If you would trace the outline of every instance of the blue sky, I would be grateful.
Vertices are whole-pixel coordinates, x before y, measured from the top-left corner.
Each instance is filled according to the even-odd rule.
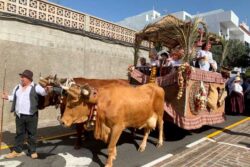
[[[162,14],[167,14],[179,11],[184,10],[191,14],[203,13],[212,10],[220,9],[229,10],[233,10],[242,22],[247,20],[248,26],[250,23],[250,0],[50,0],[62,5],[97,17],[102,18],[109,21],[116,22],[121,20],[127,17],[131,16],[153,9],[153,7]]]

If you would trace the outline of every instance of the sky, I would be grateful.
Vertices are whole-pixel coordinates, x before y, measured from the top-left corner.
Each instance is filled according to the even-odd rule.
[[[117,22],[122,20],[125,18],[132,16],[154,9],[159,12],[163,15],[172,13],[183,10],[191,14],[196,14],[218,9],[224,9],[225,11],[232,10],[239,18],[241,23],[243,21],[250,25],[250,0],[49,0],[72,9],[88,14],[107,20],[113,22]]]

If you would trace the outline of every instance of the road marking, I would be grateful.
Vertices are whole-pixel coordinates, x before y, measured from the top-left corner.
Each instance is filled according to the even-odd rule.
[[[22,162],[17,160],[10,160],[6,161],[1,161],[0,164],[1,167],[15,167],[19,166]],[[0,160],[4,160],[5,158],[4,157],[8,154],[5,154],[0,156]],[[24,154],[26,153],[22,152],[23,155],[26,155]]]
[[[49,140],[62,137],[68,136],[76,134],[76,132],[69,132],[69,133],[58,135],[53,136],[49,137],[41,137],[36,141],[42,141]],[[14,146],[12,145],[3,145],[5,146],[1,146],[0,150],[8,149]]]
[[[241,148],[248,150],[250,150],[250,148],[248,148],[248,147],[235,144],[228,143],[224,142],[218,142],[216,143],[227,145],[236,147]]]
[[[250,148],[249,148],[245,146],[235,144],[224,142],[217,142],[216,140],[209,138],[206,139],[209,141],[215,143],[221,144],[228,145],[240,148],[244,148],[245,149],[250,150]]]
[[[59,153],[58,155],[64,158],[66,162],[66,163],[65,167],[87,167],[92,163],[92,159],[88,157],[76,157],[72,155],[71,154],[66,152],[67,153]]]
[[[212,141],[213,142],[217,142],[211,138],[216,137],[214,136],[218,135],[226,130],[231,129],[234,127],[238,126],[238,125],[250,120],[250,117],[248,117],[235,123],[228,126],[221,130],[218,130],[208,135],[207,136],[200,139],[194,142],[187,145],[185,146],[188,148],[190,148],[206,140]]]
[[[65,167],[87,167],[92,163],[92,159],[88,157],[76,157],[71,154],[67,152],[63,153],[56,154],[62,157],[66,162]],[[3,158],[8,154],[5,154],[0,156],[0,166],[3,167],[15,167],[19,166],[22,162],[17,160],[11,160]],[[23,155],[26,155],[24,154],[26,153],[22,152]],[[2,161],[5,160],[7,161]]]
[[[245,122],[250,120],[250,117],[248,117],[235,123],[224,128],[224,129],[216,131],[206,136],[208,138],[212,138],[229,129],[233,129],[232,128],[237,126]]]
[[[208,139],[205,137],[204,137],[200,139],[185,146],[188,148],[190,148],[198,144],[203,142],[204,141]]]
[[[166,155],[161,157],[149,163],[142,166],[140,167],[151,167],[169,158],[173,156],[173,154],[168,154]]]
[[[15,167],[19,166],[22,162],[15,160],[11,160],[13,161],[1,161],[0,164],[1,167]]]
[[[211,142],[216,143],[216,140],[209,138],[206,139]]]

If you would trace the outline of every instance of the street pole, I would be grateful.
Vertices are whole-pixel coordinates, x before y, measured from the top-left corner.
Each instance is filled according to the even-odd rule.
[[[3,118],[4,104],[4,99],[2,99],[2,104],[1,109],[0,113],[1,111],[0,116],[1,114],[0,120],[1,124],[0,131],[0,156],[1,154],[2,145],[3,131]],[[7,59],[5,59],[4,64],[4,74],[3,79],[2,92],[5,92],[5,87],[6,73],[6,69]]]

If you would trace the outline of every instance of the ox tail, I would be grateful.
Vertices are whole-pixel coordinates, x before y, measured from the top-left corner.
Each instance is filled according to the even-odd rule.
[[[101,140],[105,142],[106,144],[109,140],[110,130],[110,128],[105,125],[105,122],[103,118],[102,113],[98,112],[97,111],[96,122],[95,127],[94,136],[97,140]]]

